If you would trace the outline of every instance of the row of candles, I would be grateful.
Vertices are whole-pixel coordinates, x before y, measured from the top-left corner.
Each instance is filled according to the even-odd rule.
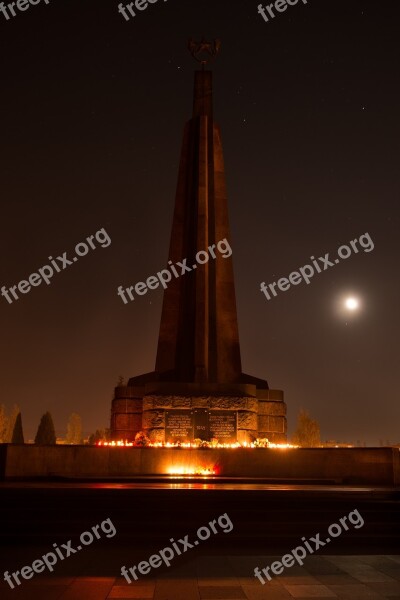
[[[182,442],[172,443],[168,442],[164,443],[160,442],[151,442],[145,447],[156,448],[192,448],[194,449],[204,447],[200,444],[197,444],[193,442]],[[256,448],[263,447],[253,442],[245,442],[241,443],[237,442],[235,443],[217,443],[210,446],[205,446],[208,448],[228,448],[232,449],[241,448]],[[126,447],[133,447],[135,446],[134,442],[120,440],[118,441],[99,441],[96,446]],[[281,449],[296,448],[299,447],[291,444],[277,444],[268,442],[268,444],[264,447],[270,448],[279,448]]]

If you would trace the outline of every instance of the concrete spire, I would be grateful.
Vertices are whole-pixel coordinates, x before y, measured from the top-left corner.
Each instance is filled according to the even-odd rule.
[[[193,118],[186,124],[183,140],[169,255],[169,259],[174,263],[186,258],[192,271],[173,281],[165,291],[155,371],[160,374],[160,379],[181,382],[208,382],[229,383],[238,382],[241,374],[241,364],[233,271],[232,257],[224,258],[217,248],[218,242],[225,239],[231,244],[228,216],[225,176],[220,130],[213,120],[212,83],[212,72],[203,70],[195,72],[193,108]],[[196,266],[196,253],[203,250],[210,254],[209,263]],[[213,246],[216,256],[214,260],[208,248]]]

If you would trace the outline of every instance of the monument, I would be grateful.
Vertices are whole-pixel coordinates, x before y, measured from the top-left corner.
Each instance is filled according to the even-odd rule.
[[[171,281],[164,294],[155,370],[149,373],[132,377],[126,386],[116,387],[111,412],[112,439],[132,441],[138,431],[143,431],[155,442],[183,442],[216,439],[221,443],[250,442],[258,438],[265,438],[274,443],[286,443],[286,408],[282,391],[269,389],[267,381],[242,373],[232,258],[217,257],[197,266],[188,273]],[[196,254],[225,239],[230,240],[225,172],[220,127],[214,122],[212,72],[206,69],[206,64],[218,54],[221,42],[208,43],[203,39],[199,44],[190,39],[189,48],[192,54],[202,65],[202,70],[195,71],[193,113],[184,130],[168,261],[175,263],[187,259],[187,265],[195,265]]]

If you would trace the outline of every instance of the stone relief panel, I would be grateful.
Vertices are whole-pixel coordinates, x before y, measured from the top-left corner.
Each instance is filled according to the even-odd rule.
[[[257,430],[257,415],[254,413],[249,412],[245,411],[247,412],[239,412],[238,415],[238,428],[240,429]]]
[[[143,428],[148,429],[161,427],[165,427],[165,411],[161,410],[150,410],[152,411],[147,411],[143,413]]]
[[[191,397],[173,397],[172,402],[172,407],[175,408],[191,408],[192,404],[192,400]]]
[[[259,406],[258,411],[260,415],[282,416],[286,416],[286,404],[282,402],[274,402],[266,401],[268,402],[259,401]]]
[[[210,407],[216,409],[231,409],[235,410],[240,409],[246,409],[246,398],[230,397],[212,397],[210,400]]]
[[[192,404],[193,408],[209,408],[210,404],[210,398],[206,397],[192,397]]]
[[[216,409],[246,410],[257,411],[258,404],[258,400],[253,398],[241,397],[210,397],[210,407]]]

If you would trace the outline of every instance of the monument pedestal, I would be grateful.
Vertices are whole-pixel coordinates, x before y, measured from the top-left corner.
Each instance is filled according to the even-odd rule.
[[[187,443],[200,439],[206,441],[217,439],[219,443],[252,442],[258,438],[266,438],[272,443],[286,443],[287,424],[286,419],[286,405],[283,400],[283,392],[279,390],[261,390],[250,384],[238,384],[229,386],[213,385],[186,384],[169,382],[167,384],[155,382],[141,386],[116,387],[112,408],[112,429],[114,438],[132,441],[138,431],[144,431],[152,442],[167,443]],[[226,386],[226,394],[222,395],[216,391]]]

